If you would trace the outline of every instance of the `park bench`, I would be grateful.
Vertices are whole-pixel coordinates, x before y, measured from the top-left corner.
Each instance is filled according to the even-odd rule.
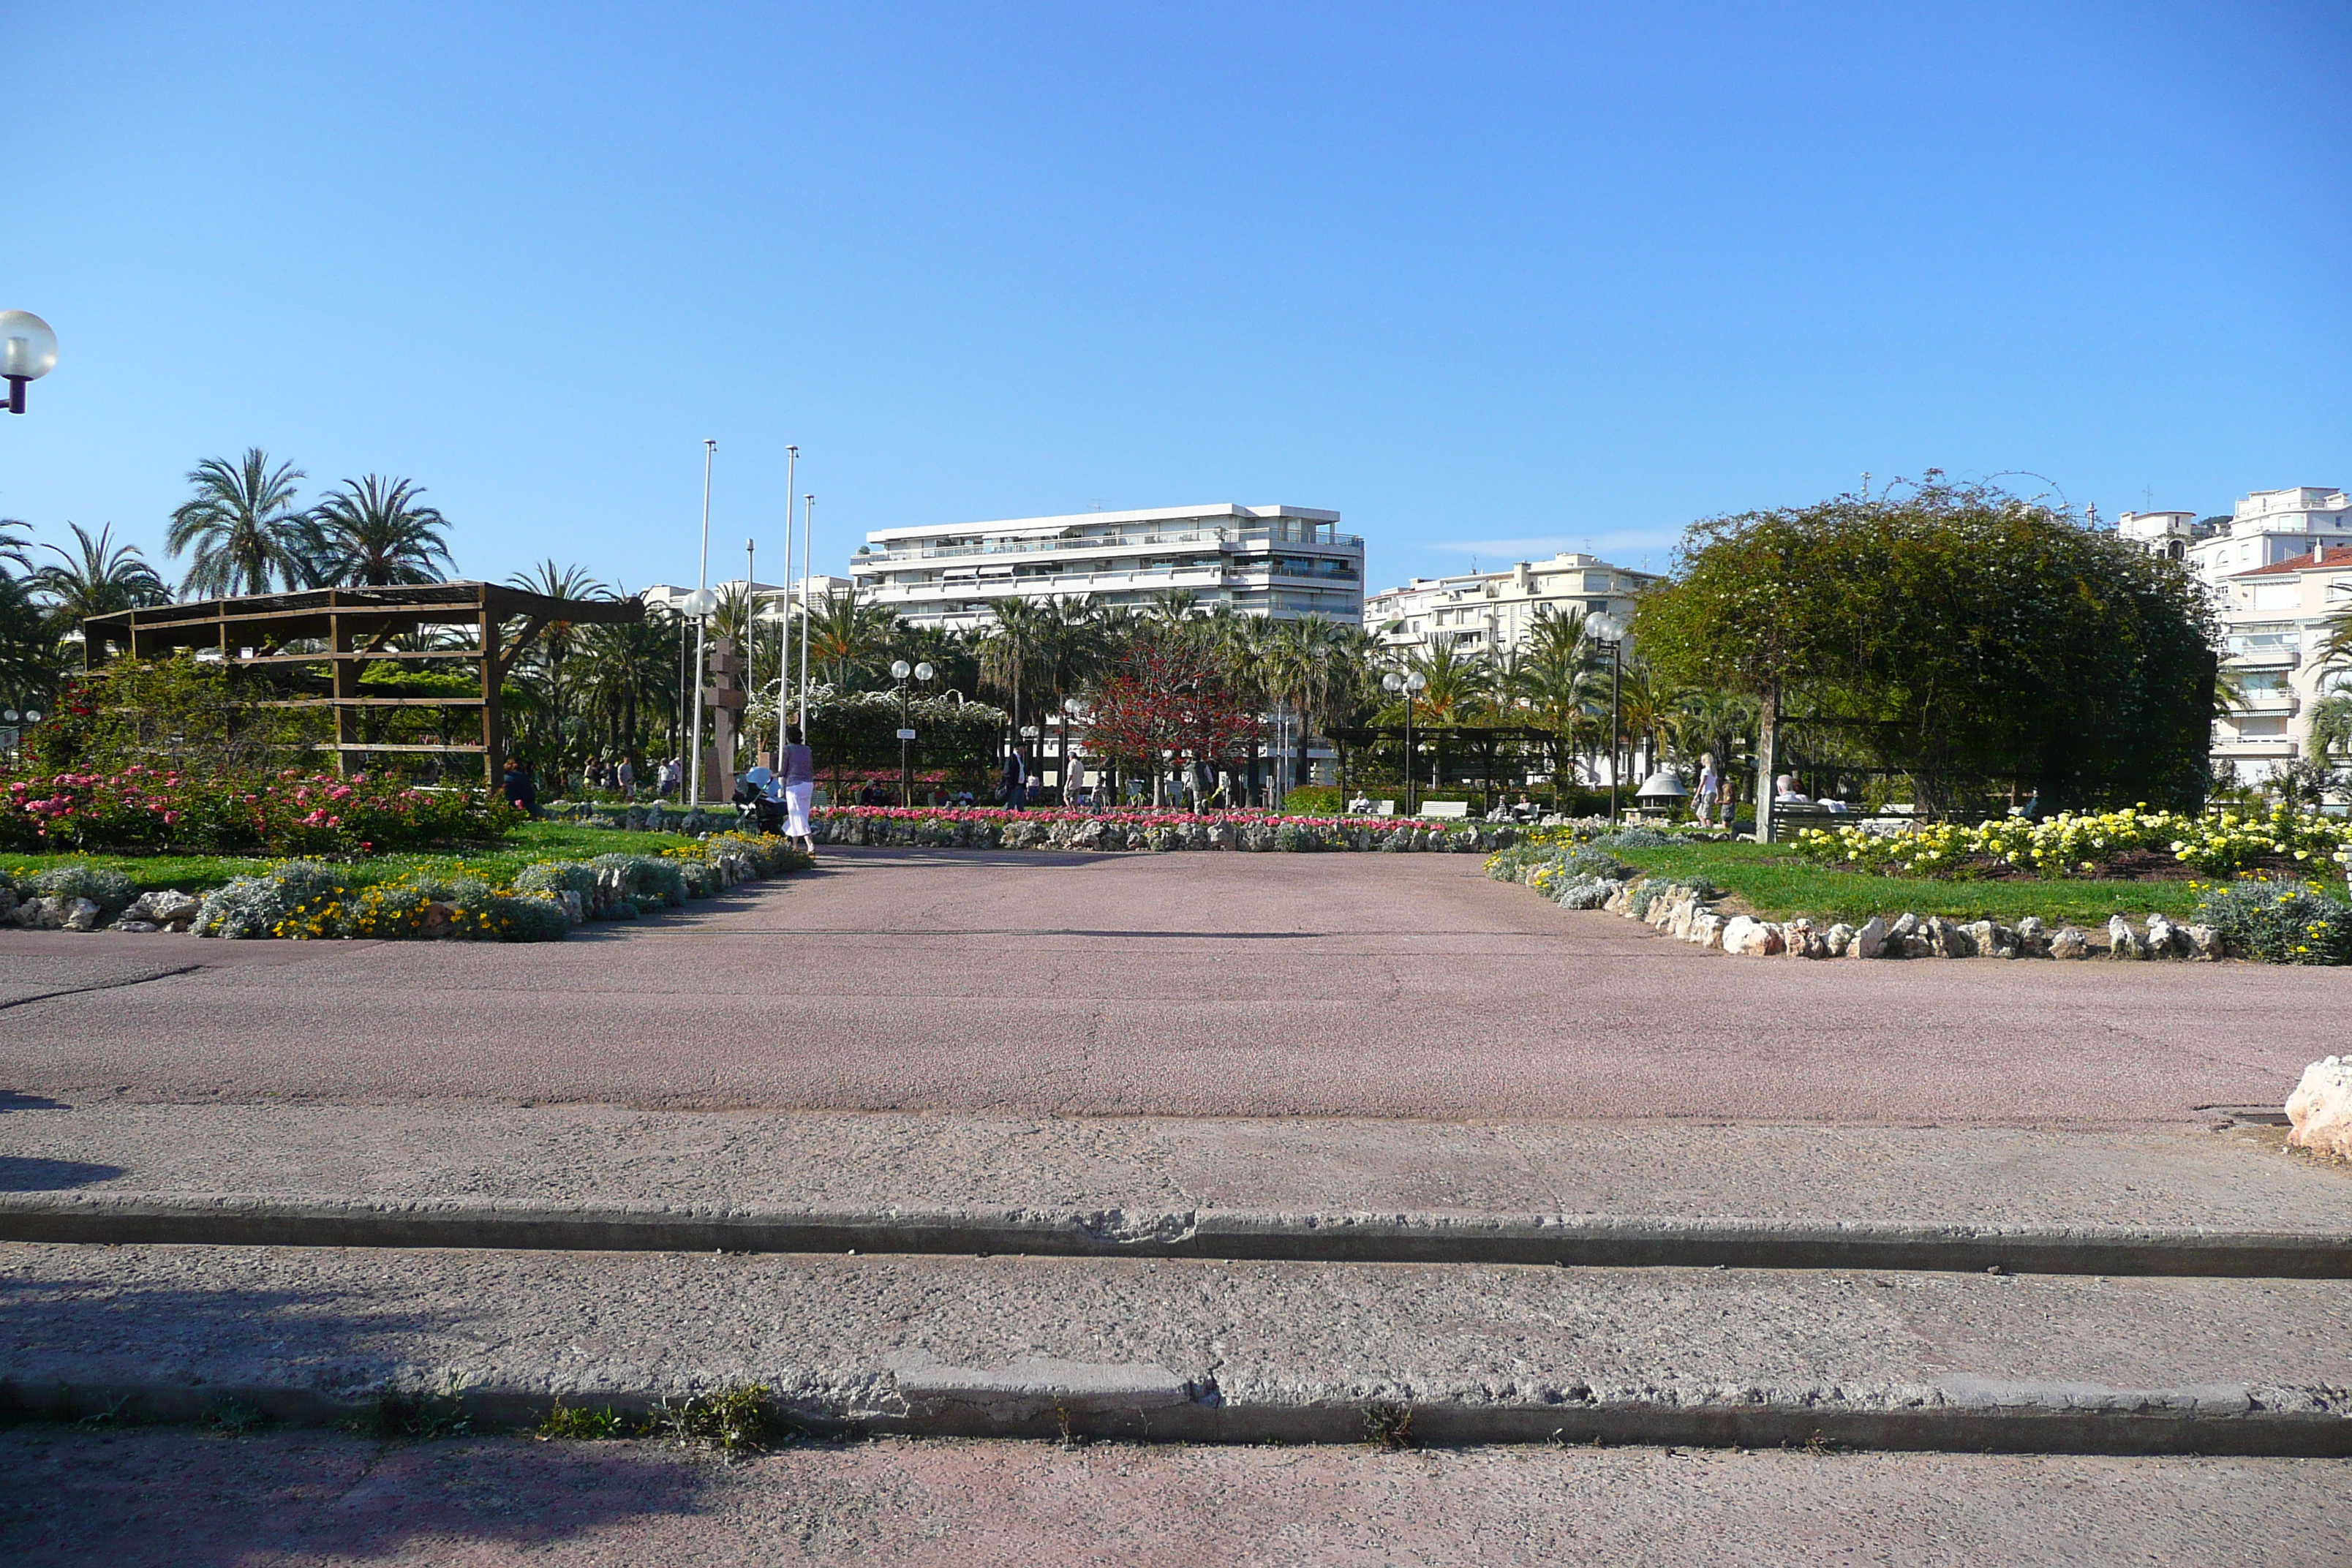
[[[1466,801],[1432,801],[1423,803],[1419,812],[1420,816],[1426,818],[1456,819],[1467,818],[1470,811],[1470,803]]]

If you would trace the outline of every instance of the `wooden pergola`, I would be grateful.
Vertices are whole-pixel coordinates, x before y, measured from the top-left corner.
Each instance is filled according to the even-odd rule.
[[[266,707],[328,709],[333,714],[336,739],[321,747],[335,752],[338,772],[348,773],[371,752],[479,757],[487,784],[499,785],[507,736],[499,689],[515,659],[549,624],[626,624],[643,618],[642,601],[563,599],[479,582],[463,581],[415,585],[333,588],[242,596],[141,608],[88,618],[82,623],[85,669],[96,669],[119,656],[152,660],[183,650],[209,650],[229,668],[331,667],[331,690],[270,700]],[[364,710],[403,708],[478,710],[478,739],[440,744],[363,742],[360,719]],[[379,661],[468,663],[478,675],[478,695],[362,696],[360,679],[367,665]],[[470,643],[405,650],[388,646],[401,637],[452,628],[471,634]]]

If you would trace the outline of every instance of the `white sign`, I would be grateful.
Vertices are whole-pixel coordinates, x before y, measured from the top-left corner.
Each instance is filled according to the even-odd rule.
[[[917,738],[915,730],[907,728],[902,728],[897,731],[897,738],[904,742],[911,742]]]

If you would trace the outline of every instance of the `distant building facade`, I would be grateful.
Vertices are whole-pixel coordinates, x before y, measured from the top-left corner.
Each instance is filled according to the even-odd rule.
[[[2224,668],[2234,675],[2245,693],[2245,706],[2216,721],[2212,758],[2233,764],[2242,779],[2259,780],[2309,750],[2310,709],[2321,698],[2352,689],[2352,664],[2323,663],[2319,651],[2330,633],[2329,619],[2352,608],[2352,537],[2341,543],[2318,543],[2311,552],[2231,574],[2217,597],[2224,636]]]
[[[2352,545],[2352,497],[2341,489],[2308,486],[2252,493],[2237,500],[2230,517],[2198,520],[2184,512],[2123,513],[2117,520],[2117,531],[2174,559],[2184,560],[2200,580],[2217,590],[2237,574],[2305,555],[2325,545]]]
[[[1339,512],[1297,507],[1223,504],[887,529],[872,531],[849,565],[861,599],[884,605],[910,625],[971,630],[984,622],[992,600],[1069,598],[1108,607],[1143,608],[1171,588],[1192,593],[1203,611],[1225,605],[1241,613],[1289,620],[1313,616],[1354,626],[1362,619],[1364,550],[1361,537],[1339,532]]]
[[[804,603],[813,598],[821,610],[826,598],[850,591],[850,579],[814,574],[793,583],[788,589],[794,616]],[[672,584],[656,584],[643,591],[642,599],[648,609],[663,609],[684,616],[695,591]],[[763,618],[772,614],[787,595],[787,584],[755,581],[754,593]],[[742,594],[744,579],[732,579],[711,584],[711,592],[721,597]]]
[[[1544,562],[1520,562],[1507,570],[1410,581],[1406,585],[1370,595],[1364,603],[1364,623],[1388,646],[1402,648],[1424,647],[1439,635],[1450,638],[1460,652],[1496,655],[1518,648],[1526,639],[1540,607],[1630,617],[1636,595],[1660,577],[1611,564],[1587,552],[1562,552]]]

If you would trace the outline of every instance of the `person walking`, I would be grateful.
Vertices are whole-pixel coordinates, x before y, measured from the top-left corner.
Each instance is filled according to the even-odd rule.
[[[1712,814],[1722,786],[1713,752],[1702,752],[1701,769],[1696,794],[1696,811],[1698,826],[1712,826]]]
[[[813,856],[814,848],[810,815],[815,782],[814,756],[798,726],[789,727],[779,771],[786,805],[785,837],[799,841],[803,850]]]
[[[1016,746],[1008,751],[1003,766],[1001,783],[1005,806],[1008,810],[1020,810],[1024,805],[1029,774],[1025,761]]]
[[[618,763],[615,773],[618,789],[625,800],[635,802],[635,773],[630,756],[625,752]]]

